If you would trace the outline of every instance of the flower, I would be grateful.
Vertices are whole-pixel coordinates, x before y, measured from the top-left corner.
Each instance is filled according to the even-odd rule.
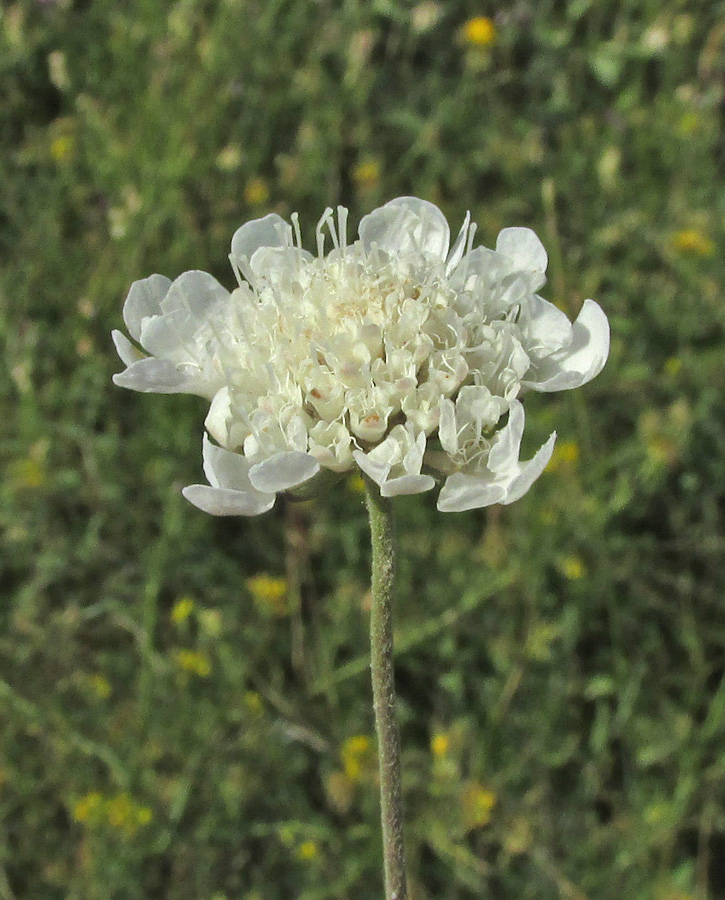
[[[552,453],[555,433],[528,462],[518,460],[525,422],[521,397],[528,391],[552,392],[581,386],[600,373],[609,352],[609,325],[599,305],[588,298],[575,322],[536,293],[545,282],[546,252],[534,232],[526,228],[504,228],[494,250],[472,246],[476,228],[468,214],[451,248],[448,222],[435,205],[415,197],[396,198],[362,219],[357,242],[346,242],[347,209],[326,210],[316,227],[317,255],[303,250],[297,214],[290,225],[275,213],[245,224],[233,235],[230,257],[239,285],[231,294],[208,273],[189,271],[172,281],[158,274],[132,284],[123,312],[129,333],[149,355],[143,354],[118,330],[112,335],[126,370],[114,376],[115,384],[143,392],[195,393],[211,401],[203,443],[204,470],[209,483],[187,486],[183,495],[197,507],[213,515],[255,515],[271,509],[278,493],[295,489],[324,470],[338,474],[358,469],[378,484],[383,496],[424,492],[444,481],[437,503],[440,511],[459,511],[518,500],[544,469]],[[334,247],[325,253],[326,231]]]
[[[477,16],[467,20],[462,29],[464,40],[471,45],[481,47],[489,46],[495,39],[496,33],[495,25],[490,18],[482,16]]]

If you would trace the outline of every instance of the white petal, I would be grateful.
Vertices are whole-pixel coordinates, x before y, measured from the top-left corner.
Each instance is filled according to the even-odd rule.
[[[471,226],[471,218],[470,211],[467,211],[463,224],[446,260],[446,273],[448,274],[454,271],[462,259],[465,252]],[[476,227],[474,223],[473,229],[475,234]]]
[[[457,427],[455,411],[455,406],[452,400],[448,399],[443,399],[440,404],[440,414],[438,434],[441,445],[445,451],[451,454],[457,453],[458,449],[458,442]]]
[[[144,358],[144,354],[137,349],[122,332],[114,329],[111,334],[116,350],[121,360],[126,366],[130,366],[139,360]]]
[[[480,285],[490,288],[502,280],[510,271],[510,261],[500,254],[483,246],[478,246],[465,255],[450,277],[450,284],[456,290],[461,291],[466,290],[471,291]]]
[[[403,467],[407,475],[419,476],[426,447],[426,437],[424,433],[420,432],[410,446],[404,456],[402,461]],[[412,439],[413,429],[412,425],[408,425],[409,432]]]
[[[508,422],[496,435],[488,457],[487,466],[491,471],[501,476],[505,476],[515,471],[517,466],[525,422],[524,410],[522,404],[516,400],[511,403]]]
[[[130,335],[136,340],[140,340],[142,319],[160,314],[161,304],[172,283],[170,279],[156,273],[146,278],[133,283],[130,289],[123,307],[123,318]]]
[[[249,475],[252,485],[258,490],[269,493],[274,493],[290,489],[299,485],[313,477],[321,469],[318,461],[310,454],[298,451],[290,451],[278,454],[262,461],[251,468]]]
[[[229,451],[212,443],[204,433],[202,451],[204,472],[211,486],[253,493],[257,490],[251,483],[249,477],[250,464],[242,454]]]
[[[372,480],[380,486],[384,483],[391,468],[391,463],[387,461],[377,460],[360,450],[355,450],[352,455],[361,470]]]
[[[573,336],[573,327],[566,314],[551,303],[536,295],[532,295],[527,302],[520,322],[523,332],[523,344],[528,356],[542,356],[566,347],[571,343]]]
[[[359,232],[364,248],[369,251],[373,244],[390,255],[421,254],[425,259],[444,261],[447,255],[450,239],[450,229],[443,213],[433,203],[413,197],[402,197],[393,200],[364,217],[360,223]]]
[[[232,516],[236,515],[251,516],[262,514],[273,507],[276,499],[275,494],[249,493],[227,489],[221,489],[204,485],[191,485],[182,489],[183,496],[191,503],[202,511],[215,516]]]
[[[505,497],[506,491],[504,486],[489,479],[459,473],[455,473],[447,478],[438,498],[437,505],[438,510],[444,512],[459,512],[489,506],[499,502]]]
[[[139,339],[143,347],[155,356],[177,362],[192,362],[202,364],[210,357],[206,348],[208,344],[219,345],[213,330],[219,330],[223,325],[223,319],[220,313],[229,303],[230,294],[213,276],[201,271],[189,271],[179,276],[171,285],[161,305],[161,314],[143,320]]]
[[[186,371],[167,360],[160,360],[150,357],[135,362],[124,371],[113,376],[113,384],[132,390],[140,392],[169,393],[197,393],[194,389],[194,378]]]
[[[435,485],[435,479],[427,475],[407,475],[385,481],[381,486],[381,496],[388,497],[403,495],[410,495],[424,492],[432,489]]]
[[[507,425],[496,435],[496,441],[489,454],[486,469],[475,474],[455,473],[449,476],[440,493],[437,506],[440,511],[453,512],[485,507],[496,503],[509,504],[523,496],[542,472],[551,458],[556,437],[554,432],[532,459],[521,463],[518,458],[524,424],[523,406],[517,401],[512,404]]]
[[[513,261],[518,270],[527,271],[546,272],[548,257],[546,251],[538,237],[531,229],[523,227],[511,227],[504,229],[499,233],[496,244],[496,251],[506,256]]]
[[[578,317],[574,323],[572,340],[569,346],[538,362],[522,385],[528,388],[543,392],[550,392],[578,387],[592,380],[602,369],[608,357],[610,337],[610,329],[606,315],[595,301],[586,299]]]
[[[232,264],[236,264],[241,270],[245,277],[249,279],[252,274],[249,268],[249,261],[256,250],[263,247],[270,248],[284,248],[292,245],[292,226],[275,213],[271,213],[266,216],[246,223],[237,229],[232,239],[230,257]]]
[[[537,452],[532,459],[520,465],[520,472],[507,488],[506,495],[500,502],[505,505],[512,503],[521,498],[529,489],[545,468],[551,457],[556,439],[556,432],[553,432],[545,443]]]
[[[218,391],[213,397],[210,408],[204,423],[205,428],[209,433],[219,444],[227,445],[228,439],[228,423],[231,416],[231,400],[228,385]]]

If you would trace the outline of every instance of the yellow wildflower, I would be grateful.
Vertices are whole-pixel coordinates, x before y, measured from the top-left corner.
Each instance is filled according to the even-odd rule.
[[[260,206],[265,204],[269,199],[270,194],[268,186],[265,180],[260,177],[253,177],[247,183],[244,192],[244,198],[247,204],[251,206]]]
[[[115,796],[107,801],[107,816],[109,824],[114,828],[119,829],[125,829],[133,819],[133,804],[128,794],[124,792]]]
[[[287,594],[288,588],[286,579],[265,574],[260,574],[247,580],[247,587],[251,594],[255,604],[260,611],[276,616],[284,616],[289,612],[287,600]]]
[[[496,30],[493,22],[490,18],[482,16],[477,16],[470,19],[464,24],[462,32],[465,41],[472,46],[481,47],[489,46],[495,40],[496,34]]]
[[[245,692],[244,699],[244,706],[246,707],[247,711],[255,715],[259,715],[263,712],[264,708],[262,699],[259,693],[250,689],[249,691]]]
[[[346,776],[352,781],[361,781],[366,773],[372,769],[374,762],[373,757],[374,753],[373,742],[368,736],[361,735],[348,738],[343,745],[341,753],[341,758]]]
[[[50,153],[52,158],[57,162],[64,162],[69,159],[72,154],[74,146],[74,141],[72,135],[59,135],[53,138],[50,144]]]
[[[684,253],[689,253],[702,256],[709,256],[713,254],[714,250],[714,244],[709,238],[696,229],[688,229],[677,232],[673,235],[671,243],[675,250]]]
[[[107,678],[103,675],[99,673],[95,673],[88,676],[88,684],[92,692],[98,699],[105,700],[109,698],[112,692],[111,686]]]
[[[42,460],[30,457],[12,462],[9,467],[9,473],[13,482],[20,488],[35,488],[42,487],[46,480],[46,474],[45,467]]]
[[[172,608],[170,615],[171,621],[176,625],[181,625],[188,619],[194,610],[195,605],[193,599],[185,595],[177,601]]]
[[[306,840],[297,847],[296,854],[298,859],[309,862],[318,858],[319,854],[319,849],[317,843],[311,840]]]
[[[438,758],[444,757],[448,752],[450,748],[450,739],[448,735],[444,733],[438,733],[433,736],[430,745],[432,754]]]
[[[201,678],[207,678],[211,673],[211,661],[205,652],[181,649],[176,651],[175,656],[175,660],[179,668],[183,671],[197,676]]]
[[[380,182],[381,168],[379,162],[373,159],[369,159],[358,164],[353,170],[352,176],[358,188],[370,188],[375,186]]]
[[[572,555],[560,559],[559,568],[563,576],[569,580],[578,580],[586,576],[587,572],[586,566],[580,557]]]
[[[124,833],[130,837],[134,836],[139,828],[150,823],[152,819],[152,813],[149,807],[141,805],[126,792],[122,792],[106,800],[106,817],[109,825],[113,828]]]
[[[697,112],[689,111],[682,115],[678,123],[679,132],[684,136],[689,136],[698,130],[700,123],[700,117]]]
[[[464,825],[467,831],[487,825],[491,818],[491,814],[497,799],[495,793],[476,782],[469,782],[464,788],[461,800]]]
[[[72,811],[72,816],[74,820],[82,824],[86,824],[98,819],[103,803],[103,796],[98,792],[90,792],[78,800],[74,805]]]
[[[554,449],[551,460],[548,467],[550,471],[573,468],[579,460],[580,450],[578,443],[574,441],[564,441],[557,444]]]

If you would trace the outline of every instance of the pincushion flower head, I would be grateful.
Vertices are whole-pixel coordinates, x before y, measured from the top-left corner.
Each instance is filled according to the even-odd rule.
[[[210,401],[203,444],[204,471],[210,484],[185,487],[186,499],[213,515],[254,515],[271,509],[278,493],[298,488],[324,470],[339,474],[358,468],[377,484],[383,497],[427,491],[442,483],[437,502],[440,511],[459,511],[518,500],[542,472],[552,453],[555,434],[527,462],[519,459],[524,423],[523,395],[528,391],[557,391],[581,386],[600,373],[609,352],[609,324],[598,303],[586,299],[575,322],[537,293],[545,281],[547,253],[531,229],[516,227],[501,230],[494,250],[472,246],[476,228],[468,215],[451,247],[448,223],[438,207],[423,200],[407,197],[391,201],[360,220],[358,241],[347,242],[347,209],[326,210],[316,228],[317,254],[304,250],[296,214],[290,224],[274,213],[241,226],[232,238],[230,258],[239,286],[230,293],[209,274],[192,270],[172,281],[158,274],[132,284],[123,312],[128,332],[145,354],[117,330],[113,335],[119,355],[128,368],[113,378],[116,384],[138,391],[199,394]]]

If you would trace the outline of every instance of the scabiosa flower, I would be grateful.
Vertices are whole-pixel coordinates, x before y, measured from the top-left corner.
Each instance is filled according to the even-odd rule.
[[[271,509],[279,492],[295,489],[325,469],[337,474],[358,468],[378,484],[383,497],[427,491],[443,480],[437,507],[443,511],[459,511],[517,500],[527,491],[551,458],[555,433],[528,462],[518,460],[525,421],[521,397],[528,391],[557,391],[581,386],[599,374],[608,356],[609,328],[606,316],[594,300],[586,300],[575,322],[536,293],[545,282],[547,255],[537,236],[528,228],[504,228],[493,250],[472,246],[476,228],[468,214],[452,247],[446,218],[434,204],[408,196],[391,201],[362,219],[357,242],[347,243],[347,209],[327,209],[316,227],[317,255],[304,251],[296,213],[290,225],[274,213],[241,226],[233,236],[230,258],[239,286],[231,293],[204,271],[185,272],[173,282],[157,274],[133,284],[123,310],[128,332],[149,355],[143,354],[118,330],[112,335],[126,370],[113,377],[116,384],[138,391],[196,393],[211,401],[204,438],[203,461],[208,484],[185,487],[185,498],[213,515],[254,515]],[[328,233],[333,247],[324,251]]]

